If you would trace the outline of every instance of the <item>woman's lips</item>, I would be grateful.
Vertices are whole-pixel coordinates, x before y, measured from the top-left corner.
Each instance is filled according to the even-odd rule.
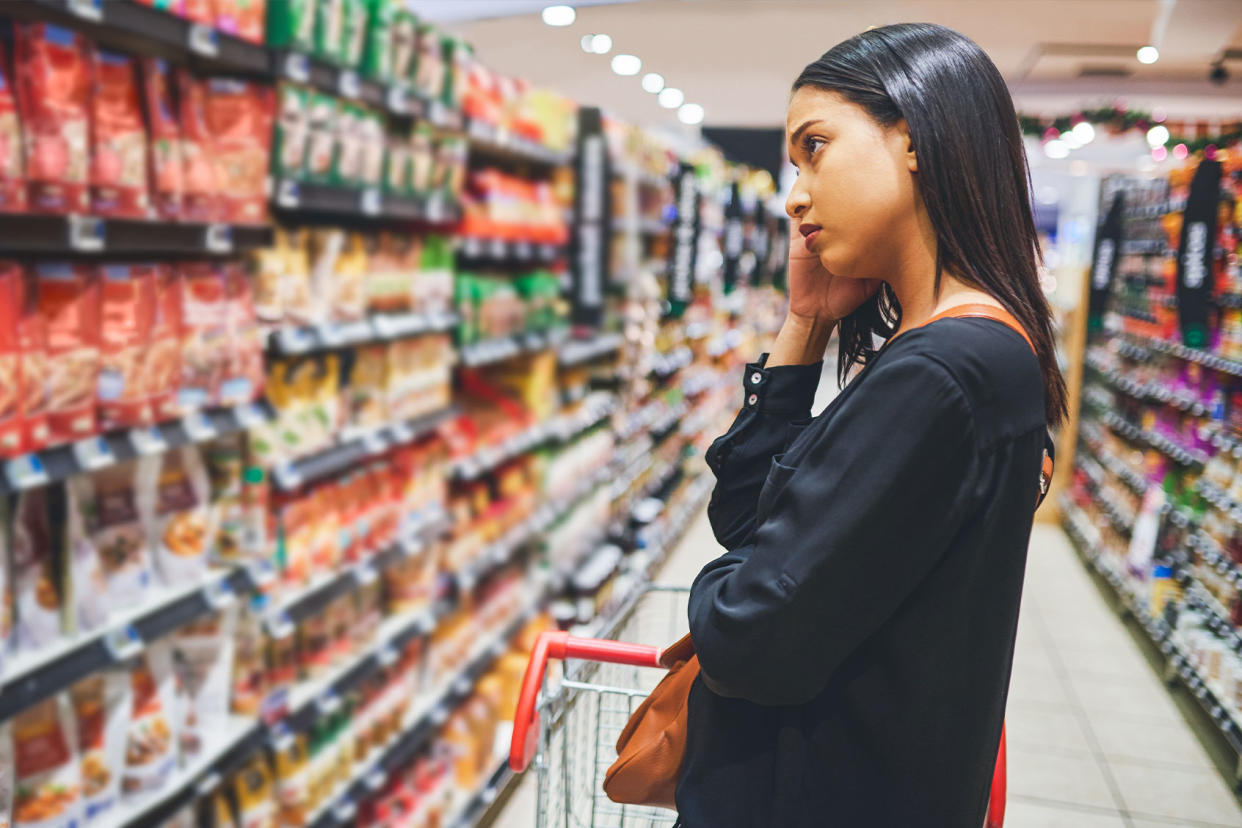
[[[820,233],[820,229],[817,228],[803,234],[805,247],[809,250]]]

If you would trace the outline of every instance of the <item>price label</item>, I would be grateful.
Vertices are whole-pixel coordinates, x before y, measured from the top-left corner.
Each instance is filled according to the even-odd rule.
[[[360,209],[363,214],[370,216],[376,216],[380,214],[382,210],[382,200],[379,188],[368,188],[361,191],[360,198]]]
[[[141,637],[136,628],[131,625],[126,624],[109,631],[103,637],[103,643],[113,661],[119,663],[126,662],[136,657],[143,649],[143,643]]]
[[[262,591],[275,582],[277,575],[274,567],[269,560],[262,559],[247,562],[246,567],[247,576],[257,591]]]
[[[440,705],[432,711],[429,718],[436,727],[442,726],[448,720],[450,713],[446,706]]]
[[[102,0],[69,0],[67,7],[70,13],[80,18],[94,22],[100,22],[103,18]]]
[[[217,430],[205,411],[196,411],[183,418],[182,426],[193,442],[204,442],[215,438],[218,434]]]
[[[391,426],[389,429],[395,443],[399,444],[403,444],[411,442],[415,439],[415,433],[406,423],[398,423]]]
[[[277,335],[277,340],[280,350],[290,354],[302,353],[310,350],[313,344],[313,338],[308,330],[301,328],[282,328]]]
[[[334,348],[343,345],[345,340],[341,327],[333,323],[324,323],[318,330],[319,339],[326,345]]]
[[[362,441],[363,446],[367,452],[373,455],[382,453],[388,449],[388,445],[379,431],[372,431],[363,436]]]
[[[529,242],[523,241],[515,243],[514,252],[515,256],[523,260],[531,258],[533,253],[532,246]]]
[[[378,573],[373,565],[369,562],[364,562],[357,565],[353,571],[353,576],[355,581],[359,587],[365,587],[375,583],[378,577]]]
[[[387,777],[380,769],[375,769],[366,775],[364,782],[365,786],[373,793],[378,793],[383,789],[387,781]]]
[[[506,257],[507,251],[506,243],[500,239],[491,239],[489,247],[489,251],[491,256],[496,259],[502,259]]]
[[[195,792],[198,797],[204,797],[209,796],[218,789],[222,781],[220,774],[214,771],[209,771],[195,784]]]
[[[276,640],[282,640],[287,638],[295,632],[296,626],[290,617],[282,611],[270,616],[266,619],[264,625],[270,637]]]
[[[80,468],[86,471],[92,471],[108,466],[115,462],[115,456],[105,437],[97,436],[79,441],[73,444],[72,452]]]
[[[310,65],[309,60],[306,55],[297,53],[290,53],[285,56],[283,63],[284,71],[287,78],[298,83],[307,83],[310,79]]]
[[[68,235],[68,243],[71,249],[80,252],[101,252],[105,246],[105,224],[101,218],[92,216],[69,215],[67,227]]]
[[[285,490],[289,490],[297,488],[303,480],[302,476],[297,470],[293,463],[289,461],[285,461],[273,468],[273,476],[279,488]]]
[[[207,224],[205,231],[204,244],[208,252],[216,254],[228,254],[234,251],[233,230],[231,225],[220,223]]]
[[[360,81],[358,73],[355,70],[341,70],[338,76],[338,90],[340,95],[349,98],[357,98],[360,93]]]
[[[416,538],[408,537],[404,537],[399,541],[398,548],[404,558],[412,558],[417,556],[423,552],[426,548],[422,541]]]
[[[41,459],[37,454],[27,454],[8,461],[5,465],[5,475],[11,487],[20,491],[49,483],[48,475]]]
[[[133,430],[129,433],[129,439],[137,454],[144,456],[161,453],[167,449],[167,443],[162,433],[158,427],[153,427]]]
[[[434,192],[428,198],[426,208],[428,220],[432,222],[441,222],[447,219],[443,194],[440,192]]]
[[[401,85],[393,84],[388,87],[387,94],[387,105],[389,110],[397,114],[403,115],[408,113],[409,109],[409,94],[408,89]]]
[[[256,403],[249,403],[237,408],[235,414],[238,423],[241,428],[246,429],[252,428],[267,421],[267,417],[262,407]]]
[[[398,657],[396,650],[391,647],[386,646],[379,650],[376,655],[377,662],[383,667],[389,667],[397,661]]]
[[[336,821],[341,824],[351,824],[356,813],[356,806],[352,800],[345,799],[334,807],[332,811],[333,816]]]
[[[203,588],[202,595],[208,606],[217,611],[232,605],[235,600],[235,595],[231,587],[226,579],[221,578],[213,582],[209,583]]]
[[[300,194],[299,185],[297,181],[290,179],[281,179],[278,183],[276,190],[276,201],[278,206],[287,209],[295,209],[299,207],[300,203]]]
[[[198,23],[190,25],[187,35],[188,46],[191,51],[204,56],[213,58],[218,57],[219,47],[217,33],[214,27]]]

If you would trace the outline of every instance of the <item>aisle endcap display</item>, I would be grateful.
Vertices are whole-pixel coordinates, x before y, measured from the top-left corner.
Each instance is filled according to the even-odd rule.
[[[0,224],[0,256],[16,256],[42,254],[60,256],[127,257],[195,256],[200,257],[228,256],[238,252],[270,246],[274,235],[270,226],[218,223],[170,222],[112,218],[83,215],[6,214]]]

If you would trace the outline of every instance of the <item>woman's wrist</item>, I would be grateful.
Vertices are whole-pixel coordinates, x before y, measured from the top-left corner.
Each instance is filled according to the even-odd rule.
[[[784,365],[806,365],[821,361],[832,333],[836,326],[836,320],[805,316],[790,312],[787,316],[770,351],[766,366],[773,367]]]

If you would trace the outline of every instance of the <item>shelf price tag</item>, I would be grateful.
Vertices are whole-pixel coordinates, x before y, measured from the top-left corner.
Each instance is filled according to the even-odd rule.
[[[262,591],[275,582],[276,578],[276,572],[270,561],[263,559],[251,561],[245,566],[247,576],[257,591]]]
[[[47,472],[40,457],[36,454],[27,454],[8,461],[5,465],[5,475],[11,487],[19,491],[46,484],[49,480]]]
[[[387,106],[389,110],[397,114],[407,114],[409,110],[409,93],[407,88],[400,84],[391,84],[387,90]]]
[[[116,458],[107,440],[101,436],[96,436],[73,443],[72,452],[80,468],[86,471],[93,471],[105,467],[114,463]]]
[[[525,241],[520,241],[515,244],[514,251],[514,255],[519,258],[525,260],[532,258],[533,252],[532,247],[530,243]]]
[[[204,442],[215,438],[218,432],[205,411],[196,411],[183,418],[182,425],[187,434],[193,442]]]
[[[158,427],[153,426],[148,428],[137,428],[129,432],[129,439],[135,450],[139,455],[146,456],[161,453],[167,449],[167,442]]]
[[[222,781],[220,774],[214,771],[208,771],[196,784],[194,789],[197,797],[205,797],[210,795],[218,789]]]
[[[446,220],[446,211],[444,201],[443,193],[438,191],[432,193],[428,198],[426,206],[427,216],[430,222],[440,222]]]
[[[394,442],[398,444],[403,444],[411,442],[415,439],[415,432],[405,423],[398,422],[388,428],[392,435]]]
[[[287,78],[298,83],[305,83],[309,82],[310,76],[310,68],[309,61],[306,55],[298,53],[288,53],[283,60],[284,73]]]
[[[84,216],[73,214],[68,216],[67,230],[68,234],[68,243],[71,249],[80,252],[99,252],[103,250],[105,245],[105,226],[103,220],[95,216]]]
[[[204,586],[202,593],[205,601],[212,610],[218,611],[232,605],[235,600],[235,595],[226,578],[220,578]]]
[[[208,252],[216,254],[225,254],[232,253],[234,249],[232,226],[227,224],[219,223],[207,224],[204,235],[204,246]]]
[[[100,22],[103,18],[102,0],[71,0],[67,3],[68,11],[72,14],[83,19],[95,22]]]
[[[122,663],[132,659],[142,652],[143,644],[140,634],[132,625],[126,624],[113,629],[104,635],[102,640],[104,645],[113,661],[117,663]]]
[[[217,33],[214,27],[199,23],[190,24],[187,34],[187,45],[191,51],[204,56],[214,58],[219,56],[219,46]]]
[[[265,620],[264,625],[270,637],[276,640],[282,640],[287,638],[295,632],[296,626],[286,613],[282,611],[271,616]]]
[[[299,207],[300,203],[300,194],[298,182],[291,179],[281,179],[278,183],[276,190],[276,201],[278,206],[287,209],[295,209]]]
[[[279,488],[287,491],[297,488],[302,482],[302,476],[297,470],[295,465],[289,461],[285,461],[273,468],[273,476]]]
[[[267,421],[267,417],[262,407],[256,403],[249,403],[236,408],[235,415],[239,426],[244,429],[248,429]]]
[[[313,344],[313,338],[307,330],[295,327],[281,328],[277,336],[277,340],[280,350],[290,354],[302,353],[310,350]]]
[[[356,806],[352,800],[345,799],[334,807],[332,811],[333,816],[338,824],[352,824],[356,811]]]
[[[496,259],[504,259],[507,253],[507,247],[504,241],[500,239],[492,239],[490,243],[489,250],[490,255]]]
[[[338,76],[338,90],[340,95],[349,98],[357,98],[360,93],[360,81],[358,73],[350,68],[345,70],[341,70]]]
[[[382,211],[382,200],[379,188],[368,188],[361,191],[360,198],[360,209],[363,214],[370,216],[378,216]]]
[[[378,577],[378,573],[373,564],[369,562],[364,562],[357,565],[353,571],[353,576],[355,581],[359,587],[365,587],[375,583]]]

